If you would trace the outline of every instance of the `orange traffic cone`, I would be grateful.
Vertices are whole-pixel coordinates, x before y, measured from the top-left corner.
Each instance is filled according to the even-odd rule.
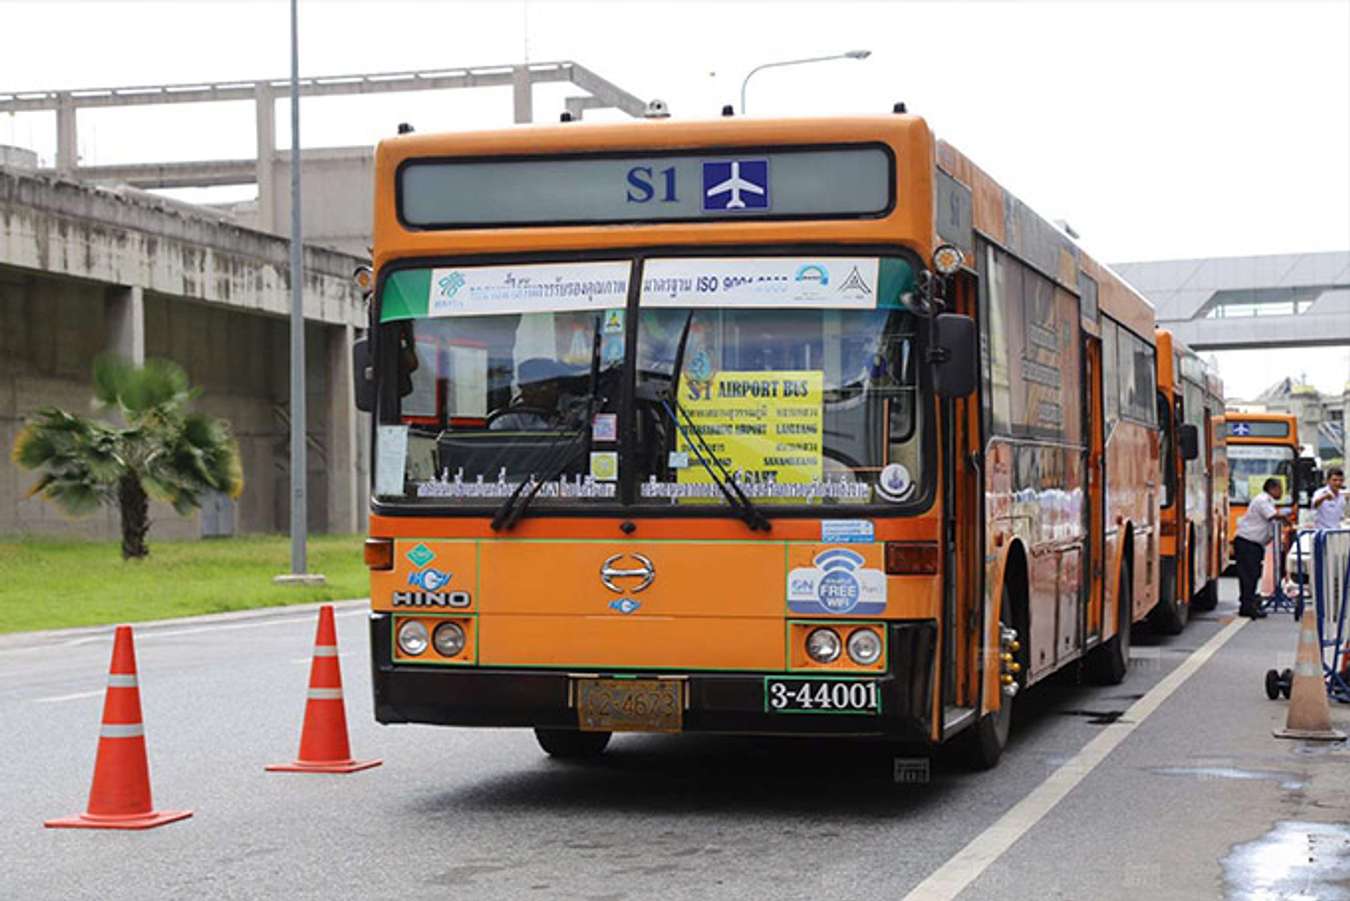
[[[1290,705],[1285,728],[1273,732],[1276,737],[1293,739],[1339,741],[1347,739],[1345,733],[1331,727],[1330,712],[1323,672],[1321,646],[1316,624],[1316,615],[1312,604],[1306,604],[1301,624],[1299,642],[1290,695]]]
[[[50,828],[144,829],[191,817],[192,811],[155,811],[152,806],[147,759],[139,695],[132,628],[124,625],[116,628],[97,754],[87,812],[66,818],[47,820],[44,825]]]
[[[346,723],[336,633],[332,605],[323,605],[320,611],[298,759],[291,763],[267,765],[266,770],[277,772],[349,773],[381,765],[381,759],[355,761],[351,756]]]

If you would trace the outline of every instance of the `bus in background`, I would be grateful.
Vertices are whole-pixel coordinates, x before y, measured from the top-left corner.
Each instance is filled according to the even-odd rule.
[[[1199,357],[1167,330],[1157,329],[1157,407],[1161,439],[1160,556],[1159,597],[1150,617],[1151,624],[1162,633],[1177,634],[1186,626],[1191,608],[1212,609],[1217,604],[1217,560],[1227,520],[1221,522],[1212,498],[1216,450],[1209,425],[1215,413],[1223,408],[1221,388]]]
[[[1284,491],[1278,506],[1296,522],[1297,483],[1295,478],[1299,453],[1298,428],[1296,417],[1291,414],[1228,410],[1224,417],[1229,473],[1228,485],[1229,521],[1228,533],[1230,563],[1232,559],[1231,541],[1236,532],[1236,523],[1246,512],[1249,500],[1259,494],[1266,479],[1273,477],[1281,481]]]
[[[366,559],[371,571],[371,673],[378,722],[531,727],[546,753],[567,758],[601,754],[614,731],[873,736],[931,746],[960,743],[975,765],[992,766],[1007,742],[1014,696],[1083,657],[1101,681],[1120,682],[1129,667],[1129,628],[1156,604],[1158,470],[1153,307],[910,114],[837,119],[581,124],[385,139],[377,149],[370,335],[353,349],[358,408],[372,412],[373,480]]]

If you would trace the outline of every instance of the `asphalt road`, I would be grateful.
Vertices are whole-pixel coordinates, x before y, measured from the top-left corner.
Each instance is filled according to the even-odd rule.
[[[997,770],[976,774],[937,762],[926,785],[894,785],[886,750],[863,744],[727,738],[619,736],[599,764],[561,764],[545,758],[529,732],[377,726],[370,713],[363,606],[342,606],[337,619],[354,754],[385,759],[378,769],[347,776],[267,774],[263,765],[295,756],[314,627],[312,610],[137,629],[140,683],[156,806],[194,809],[192,819],[142,833],[45,830],[42,820],[78,812],[86,803],[110,647],[109,635],[6,637],[0,648],[0,898],[572,898],[901,899],[952,860],[965,898],[1215,898],[1350,897],[1350,832],[1332,824],[1350,822],[1350,750],[1276,742],[1269,729],[1284,722],[1285,704],[1265,701],[1260,678],[1267,667],[1291,665],[1297,630],[1287,616],[1241,627],[1089,771],[1080,752],[1182,663],[1226,627],[1233,591],[1226,583],[1220,610],[1195,621],[1176,639],[1137,634],[1132,673],[1124,685],[1101,690],[1060,678],[1021,696],[1012,745]],[[1026,811],[1067,773],[1076,781],[1061,800],[1033,816]],[[1001,854],[980,860],[1001,817]]]

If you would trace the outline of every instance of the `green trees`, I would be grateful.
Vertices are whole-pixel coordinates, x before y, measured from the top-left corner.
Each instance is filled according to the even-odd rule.
[[[238,498],[244,483],[237,447],[226,422],[188,409],[197,394],[180,366],[168,360],[147,360],[144,366],[135,366],[114,355],[102,355],[94,362],[95,407],[118,413],[122,425],[84,417],[51,406],[38,410],[18,435],[11,455],[18,465],[41,473],[28,496],[39,495],[72,515],[88,514],[101,505],[115,506],[120,514],[123,559],[143,558],[149,553],[145,538],[150,526],[149,497],[166,500],[182,515],[199,506],[202,493],[212,489]]]

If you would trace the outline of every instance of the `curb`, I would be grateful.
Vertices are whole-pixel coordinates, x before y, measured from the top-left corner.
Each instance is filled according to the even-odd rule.
[[[356,606],[368,604],[369,598],[313,602],[165,619],[129,622],[140,633],[151,634],[159,630],[190,625],[204,625],[268,619],[313,612],[328,603],[340,611]],[[8,651],[93,637],[110,636],[119,623],[106,625],[79,627],[56,630],[8,633],[0,636],[0,652]]]

